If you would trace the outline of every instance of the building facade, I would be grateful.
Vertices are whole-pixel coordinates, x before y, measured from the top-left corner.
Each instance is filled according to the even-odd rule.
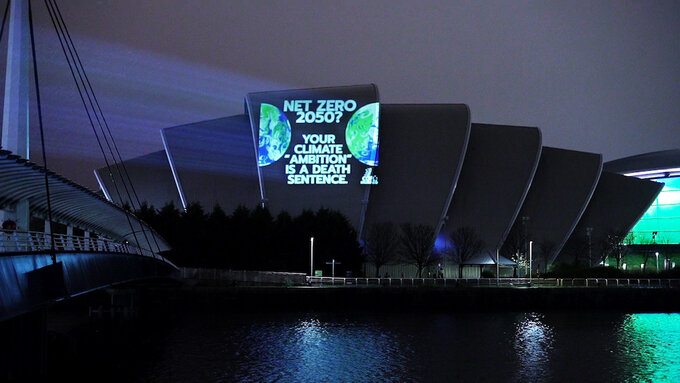
[[[266,205],[275,214],[284,209],[294,215],[305,209],[331,208],[342,212],[362,236],[370,226],[383,222],[425,224],[435,228],[437,250],[451,246],[451,233],[462,227],[470,228],[483,243],[480,264],[494,264],[500,253],[516,262],[526,259],[531,244],[535,268],[545,269],[551,263],[584,256],[582,243],[588,243],[588,263],[597,264],[600,245],[611,233],[630,232],[639,239],[657,231],[657,240],[678,241],[678,189],[674,181],[680,168],[677,155],[671,156],[664,186],[660,177],[636,177],[637,169],[628,169],[614,161],[603,166],[601,155],[543,146],[540,128],[471,123],[471,112],[465,104],[380,104],[376,85],[351,86],[254,93],[246,96],[244,114],[162,129],[164,150],[127,161],[132,181],[139,186],[141,198],[158,207],[170,202],[184,206],[196,201],[209,208],[218,203],[228,213],[238,206]],[[94,171],[107,198],[119,204],[127,200],[112,192],[115,173],[103,168]],[[648,159],[652,163],[659,162],[659,156]]]

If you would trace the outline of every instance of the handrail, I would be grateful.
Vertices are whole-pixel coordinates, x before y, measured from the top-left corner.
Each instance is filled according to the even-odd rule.
[[[307,276],[307,282],[312,285],[369,286],[401,287],[424,286],[454,287],[458,286],[481,287],[528,287],[532,286],[547,287],[587,287],[591,288],[606,287],[675,288],[680,288],[680,279],[674,278],[665,279],[661,278],[531,278],[461,278],[457,279],[449,278],[411,278],[347,277],[327,277]]]
[[[100,252],[108,252],[130,254],[136,254],[156,258],[160,257],[150,250],[138,248],[127,243],[123,243],[100,237],[98,238],[68,235],[62,234],[54,234],[54,243],[55,251]],[[49,251],[51,248],[51,233],[27,231],[0,230],[0,253],[17,252],[36,252]]]

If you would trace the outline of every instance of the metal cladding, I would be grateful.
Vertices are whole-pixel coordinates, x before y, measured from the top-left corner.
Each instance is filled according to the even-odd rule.
[[[266,105],[279,111],[279,118],[285,119],[292,132],[290,136],[290,145],[284,157],[277,160],[268,159],[261,163],[258,157],[258,170],[261,198],[274,213],[284,210],[294,215],[298,214],[307,209],[327,208],[343,212],[351,224],[361,232],[366,210],[366,200],[373,185],[361,183],[363,172],[359,172],[359,161],[356,153],[346,153],[351,149],[348,142],[344,142],[346,131],[350,126],[352,118],[363,109],[361,105],[369,106],[378,103],[378,90],[374,84],[254,93],[246,95],[246,104],[249,114],[255,147],[259,152],[263,137],[261,108]],[[352,169],[344,175],[343,185],[318,184],[310,183],[290,184],[285,166],[307,167],[313,175],[313,167],[325,165],[305,164],[292,164],[292,159],[298,157],[296,148],[303,148],[301,153],[314,146],[320,148],[331,145],[310,145],[304,140],[304,136],[315,136],[330,137],[337,144],[339,152],[330,155],[335,156],[349,155],[348,165]],[[333,105],[332,110],[345,109],[336,105],[344,100],[351,100],[357,108],[346,113],[338,111],[340,115],[336,118],[325,120],[325,112],[313,123],[302,118],[307,114],[317,116],[314,112],[318,111],[323,101],[323,110],[329,110],[326,106]],[[277,109],[291,100],[304,103],[295,105],[300,111],[287,111],[285,107]],[[298,154],[308,158],[315,155]],[[381,171],[381,166],[376,166],[377,172]],[[297,176],[303,175],[296,171]]]
[[[508,233],[523,202],[537,167],[541,151],[541,134],[539,128],[480,124],[473,123],[466,155],[459,181],[448,211],[448,219],[442,232],[444,236],[461,227],[470,227],[484,243],[485,252],[494,256],[497,249],[499,249]]]
[[[604,170],[610,172],[621,174],[625,174],[638,172],[659,170],[661,171],[669,169],[677,169],[676,172],[680,173],[680,149],[674,149],[672,150],[660,151],[632,156],[610,161],[604,164]]]
[[[175,184],[182,203],[199,202],[208,209],[218,202],[228,213],[240,204],[249,207],[264,203],[274,214],[283,209],[294,215],[305,209],[329,208],[341,211],[360,233],[372,224],[384,222],[425,224],[433,226],[439,234],[439,246],[451,245],[449,233],[460,227],[471,227],[484,243],[483,260],[488,263],[512,233],[522,230],[542,263],[552,263],[568,246],[583,238],[585,227],[593,227],[592,241],[600,240],[609,231],[630,229],[660,189],[659,184],[602,172],[602,155],[554,148],[543,148],[539,128],[470,123],[470,110],[463,104],[421,105],[380,105],[376,85],[369,85],[253,93],[246,96],[246,114],[163,129],[162,135],[171,172],[166,169],[159,176],[163,185]],[[310,135],[332,137],[334,153],[351,163],[339,182],[329,182],[333,175],[322,173],[307,175],[292,158],[328,149],[321,144],[313,148],[306,145]],[[368,107],[368,117],[361,115],[363,126],[376,134],[372,138],[373,157],[366,159],[352,151],[348,134],[352,119],[364,107]],[[607,164],[613,169],[659,169],[670,163],[677,164],[678,150],[632,157]],[[151,187],[142,188],[152,194],[143,199],[157,201],[164,198]],[[139,167],[133,179],[153,183]]]
[[[461,104],[439,105],[381,105],[381,125],[390,132],[381,136],[380,183],[371,188],[365,228],[377,223],[384,222],[426,224],[436,229],[448,210],[448,203],[457,185],[470,133],[470,112],[468,106]],[[416,171],[403,171],[413,167],[413,164],[419,164]],[[428,201],[428,203],[418,203],[418,201]]]
[[[257,175],[257,160],[254,152],[249,120],[245,114],[163,129],[161,133],[174,178],[183,206],[193,202],[200,202],[205,208],[212,208],[216,203],[229,212],[235,209],[238,205],[253,206],[260,202]]]
[[[51,198],[52,214],[55,221],[73,225],[85,230],[100,233],[112,239],[120,241],[128,241],[141,248],[162,251],[170,248],[166,242],[142,221],[89,190],[51,171],[5,151],[0,151],[0,208],[4,208],[23,200],[28,200],[29,204],[34,215],[46,218],[48,214],[44,175],[47,170]],[[149,243],[141,236],[142,230],[148,235],[153,234],[154,238],[149,238]]]
[[[587,208],[560,254],[562,260],[569,261],[569,257],[586,256],[585,249],[590,245],[592,254],[600,254],[604,244],[610,235],[615,235],[621,238],[633,227],[657,196],[663,187],[661,183],[629,177],[607,172],[602,172],[598,184]],[[597,264],[601,260],[591,260],[591,264]],[[588,238],[588,228],[592,228],[589,240]]]
[[[588,204],[598,182],[602,166],[602,155],[548,147],[543,147],[538,167],[523,205],[510,233],[510,237],[515,238],[522,235],[522,231],[526,229],[526,235],[535,242],[533,251],[535,262],[544,267],[552,263],[572,232]],[[523,223],[522,217],[528,217]]]
[[[178,274],[178,269],[170,263],[162,259],[135,255],[94,252],[57,253],[58,263],[53,263],[48,253],[30,254],[5,254],[0,258],[0,321],[1,321],[32,310],[46,303],[64,299],[65,296],[72,297],[124,281],[172,276]]]
[[[135,193],[148,204],[159,208],[170,201],[176,206],[182,206],[173,178],[166,153],[162,150],[124,161],[123,165],[114,165],[109,169],[105,167],[95,170],[95,175],[107,199],[121,206],[126,203],[130,206],[137,206],[136,202]],[[130,176],[130,183],[134,184],[134,194],[128,183],[126,176]],[[121,178],[120,172],[126,177]]]

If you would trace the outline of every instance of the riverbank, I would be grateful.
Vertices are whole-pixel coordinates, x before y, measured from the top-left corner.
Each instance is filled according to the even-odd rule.
[[[348,310],[379,311],[540,311],[563,310],[609,310],[627,312],[680,312],[680,289],[675,288],[567,287],[540,288],[534,287],[392,287],[230,287],[208,286],[166,286],[162,288],[149,288],[144,293],[147,301],[185,309],[210,310],[303,310],[344,311]]]

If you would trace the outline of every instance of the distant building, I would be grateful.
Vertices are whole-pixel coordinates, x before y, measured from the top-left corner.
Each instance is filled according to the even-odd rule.
[[[450,233],[459,227],[470,226],[484,243],[479,265],[494,264],[497,252],[508,249],[511,240],[516,243],[511,253],[524,260],[532,243],[534,267],[544,269],[559,258],[570,259],[569,250],[587,243],[590,258],[610,233],[630,231],[665,185],[657,182],[663,177],[643,179],[619,170],[614,160],[603,169],[602,155],[543,146],[540,128],[471,123],[470,110],[465,104],[380,104],[375,85],[353,86],[256,93],[246,95],[245,114],[162,129],[164,150],[124,161],[141,198],[158,207],[170,202],[180,206],[199,201],[207,210],[218,204],[228,213],[239,205],[266,204],[274,214],[283,209],[294,215],[305,209],[332,208],[344,213],[361,234],[377,222],[428,224],[435,228],[438,238],[436,246],[440,251],[450,244]],[[656,207],[675,217],[674,229],[668,229],[651,210],[632,232],[647,238],[652,230],[670,241],[679,241],[677,189],[672,178],[680,171],[676,150],[664,177],[667,187],[657,200]],[[113,180],[118,173],[104,168],[94,171],[107,198],[118,203],[128,201],[114,192]],[[661,169],[653,164],[662,157],[650,157],[645,169]],[[675,198],[675,207],[666,207],[662,199]],[[652,218],[658,227],[650,229]]]

